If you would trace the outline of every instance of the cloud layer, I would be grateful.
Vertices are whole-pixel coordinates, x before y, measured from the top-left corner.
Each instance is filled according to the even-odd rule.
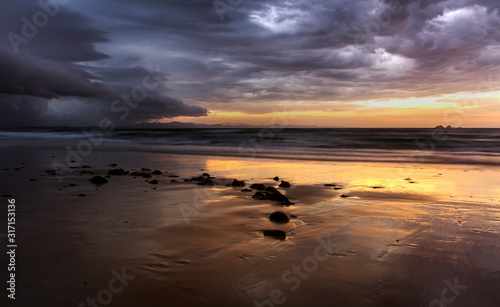
[[[58,10],[28,43],[18,43],[19,53],[15,53],[8,33],[15,33],[22,37],[23,16],[30,20],[42,9],[35,1],[19,1],[7,4],[5,18],[0,21],[1,39],[0,66],[0,111],[8,109],[10,113],[0,113],[0,123],[11,121],[14,106],[26,113],[17,117],[29,123],[65,122],[71,117],[71,106],[81,114],[89,114],[89,123],[103,116],[120,115],[110,111],[113,101],[141,84],[153,67],[160,66],[164,72],[156,74],[166,81],[166,71],[170,74],[168,81],[148,92],[148,97],[126,117],[124,123],[156,120],[178,116],[203,116],[211,109],[252,113],[268,113],[278,105],[286,104],[290,110],[304,111],[345,110],[360,108],[350,102],[375,99],[397,99],[432,96],[459,92],[496,91],[500,86],[490,81],[485,89],[480,80],[498,76],[500,41],[500,2],[491,0],[378,0],[356,1],[347,0],[273,1],[266,0],[216,1],[164,1],[150,0],[106,1],[88,0],[59,5]]]

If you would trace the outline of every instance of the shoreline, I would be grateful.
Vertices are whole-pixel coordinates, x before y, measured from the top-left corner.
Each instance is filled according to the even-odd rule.
[[[25,149],[0,149],[7,171],[0,171],[2,194],[9,193],[16,199],[19,246],[17,253],[21,271],[17,277],[18,299],[26,305],[77,306],[106,288],[115,271],[133,277],[122,291],[113,296],[110,306],[160,306],[168,303],[175,306],[215,306],[222,305],[255,306],[271,299],[274,290],[281,291],[282,306],[326,305],[393,306],[421,306],[439,298],[445,280],[468,286],[456,299],[456,306],[489,305],[500,297],[492,288],[500,286],[497,269],[500,265],[496,243],[500,229],[500,196],[495,188],[500,179],[500,169],[474,165],[425,165],[409,170],[387,163],[329,162],[256,159],[194,155],[167,155],[159,153],[96,150],[82,162],[92,168],[77,169],[60,183],[56,177],[44,173],[54,159],[65,155],[65,150]],[[182,180],[201,175],[206,172],[215,177],[244,180],[247,188],[254,182],[274,186],[295,204],[283,206],[274,201],[251,199],[254,192],[240,192],[245,187],[203,186]],[[144,167],[168,173],[147,178],[127,175],[108,178],[109,183],[96,187],[87,181],[94,175],[104,176],[108,169],[139,170]],[[292,217],[289,223],[277,224],[268,220],[273,211],[283,211]],[[285,240],[264,236],[263,230],[284,230]],[[291,183],[291,188],[279,188],[274,175]],[[187,222],[179,207],[183,204],[192,209]],[[331,242],[330,250],[319,249],[320,242]],[[159,180],[158,186],[146,181]],[[80,174],[83,169],[95,174]]]

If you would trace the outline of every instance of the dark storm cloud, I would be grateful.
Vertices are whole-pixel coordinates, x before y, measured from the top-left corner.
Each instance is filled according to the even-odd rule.
[[[57,98],[61,96],[70,96],[103,98],[110,95],[109,91],[105,86],[100,83],[94,83],[90,80],[98,78],[85,71],[70,67],[51,60],[47,60],[24,54],[20,55],[16,55],[0,50],[0,93],[25,95],[37,97],[50,98]]]
[[[88,61],[106,59],[109,55],[96,51],[95,43],[107,42],[106,33],[93,27],[91,19],[80,13],[70,10],[67,6],[58,4],[54,5],[40,6],[38,1],[28,1],[14,1],[2,5],[2,17],[0,21],[1,37],[4,43],[15,50],[19,49],[30,52],[44,58],[62,61]],[[58,3],[54,1],[41,1],[41,3]]]
[[[140,107],[135,109],[118,123],[124,125],[142,121],[180,116],[202,116],[207,114],[207,110],[201,107],[185,105],[181,100],[163,95],[169,90],[165,86],[166,74],[160,71],[151,74],[146,67],[141,67],[141,57],[131,54],[119,60],[113,65],[94,66],[95,61],[111,60],[110,55],[96,50],[96,44],[109,42],[106,31],[96,28],[93,23],[92,12],[81,12],[53,1],[20,1],[2,5],[2,18],[0,22],[1,35],[0,46],[0,126],[65,125],[95,125],[102,117],[116,117],[120,115],[113,111],[112,105],[122,99],[122,95],[130,95],[136,86],[143,87],[144,77],[151,75],[149,79],[163,86],[146,89],[147,97],[141,100]]]
[[[22,51],[31,53],[34,59],[53,60],[56,72],[74,73],[65,86],[53,86],[53,79],[25,86],[25,93],[3,81],[1,91],[48,98],[74,96],[87,99],[85,105],[109,106],[110,102],[104,95],[118,96],[137,85],[148,72],[146,66],[160,64],[171,81],[150,93],[143,107],[130,113],[129,121],[144,121],[184,115],[195,116],[205,115],[212,106],[236,111],[243,110],[250,113],[269,112],[274,105],[287,102],[293,111],[294,101],[309,101],[308,106],[322,108],[318,102],[337,101],[340,111],[347,108],[341,104],[362,100],[417,97],[475,90],[482,76],[498,74],[500,35],[500,2],[492,0],[382,0],[357,1],[347,0],[276,1],[264,0],[247,1],[207,0],[172,1],[149,0],[105,1],[90,0],[72,2],[60,7],[60,11],[29,43],[18,45]],[[11,43],[6,39],[9,32],[20,33],[22,16],[30,17],[40,8],[36,2],[20,1],[8,5],[6,17],[0,21],[6,48]],[[30,64],[19,61],[8,61],[22,71]],[[174,96],[196,106],[189,106],[169,96]],[[88,103],[89,96],[96,100]]]

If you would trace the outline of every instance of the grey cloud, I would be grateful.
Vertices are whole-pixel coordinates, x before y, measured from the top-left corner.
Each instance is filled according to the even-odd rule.
[[[181,115],[196,116],[205,115],[212,106],[219,108],[225,104],[228,110],[255,112],[265,112],[284,101],[336,101],[340,104],[361,100],[418,97],[474,90],[482,75],[499,73],[495,46],[500,46],[500,2],[492,0],[373,0],[366,1],[332,0],[294,1],[280,2],[265,0],[245,1],[225,12],[222,22],[211,0],[170,1],[148,0],[106,1],[89,0],[70,3],[24,48],[36,57],[49,59],[79,70],[83,79],[97,79],[115,95],[128,91],[140,81],[148,63],[158,64],[170,74],[168,85],[152,92],[142,109],[130,114],[130,121],[143,121]],[[34,4],[20,11],[21,4],[9,4],[18,10],[0,22],[0,29],[7,31],[18,29],[20,17],[33,11]],[[101,90],[89,96],[77,91],[79,97],[97,97],[89,105],[109,106],[111,100],[103,98]],[[67,97],[60,87],[54,88],[41,83],[59,96]],[[3,92],[16,92],[12,86]],[[181,101],[196,105],[189,107]],[[15,62],[22,68],[28,65]]]
[[[25,54],[16,55],[0,50],[0,92],[3,93],[24,95],[48,98],[56,98],[62,96],[94,97],[96,98],[109,96],[110,94],[106,86],[98,82],[95,82],[98,78],[83,70],[67,66],[51,60],[47,60]]]

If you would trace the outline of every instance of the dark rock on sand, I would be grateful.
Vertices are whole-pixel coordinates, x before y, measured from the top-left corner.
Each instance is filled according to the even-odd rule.
[[[213,186],[216,184],[209,178],[202,177],[205,178],[201,181],[196,184],[200,185],[204,185]]]
[[[167,177],[177,178],[180,176],[177,175],[171,175]]]
[[[279,186],[279,187],[288,188],[290,187],[290,183],[286,181],[281,181],[280,185]]]
[[[350,196],[342,194],[341,196],[340,194],[340,197],[345,198],[351,197]]]
[[[141,168],[141,171],[151,171],[151,169],[145,168]]]
[[[273,178],[275,181],[279,181],[280,180],[279,177],[277,177],[277,176]]]
[[[18,170],[16,171],[20,170],[20,168],[16,168],[13,170]]]
[[[152,180],[148,182],[150,183],[148,184],[158,184],[158,181],[156,180]]]
[[[93,178],[89,180],[91,183],[96,184],[100,184],[109,183],[107,182],[109,181],[104,178],[100,176],[94,176]]]
[[[173,179],[171,180],[169,181],[171,182],[179,182],[177,180]]]
[[[267,191],[265,195],[267,199],[284,203],[289,204],[290,202],[287,197],[280,192],[276,190],[272,191]]]
[[[118,165],[115,163],[110,164],[109,166],[115,167]]]
[[[277,189],[273,187],[269,186],[265,188],[265,191],[277,191]]]
[[[113,170],[109,170],[108,169],[107,174],[112,175],[127,175],[129,172],[122,169],[111,169]]]
[[[206,178],[201,176],[197,177],[195,177],[191,178],[191,181],[202,181],[206,180]]]
[[[265,188],[266,188],[264,184],[259,184],[255,183],[257,184],[253,184],[249,187],[252,189],[261,190],[265,190]]]
[[[244,189],[240,191],[242,192],[252,192],[252,190],[247,188]]]
[[[75,187],[77,185],[75,184],[69,184],[68,187]]]
[[[324,184],[324,186],[330,187],[334,187],[337,185],[333,184]]]
[[[260,192],[256,192],[252,197],[253,199],[262,200],[266,200],[266,197],[264,193]]]
[[[207,173],[203,173],[202,176],[210,177],[211,176]]]
[[[148,173],[144,173],[146,174],[142,174],[142,177],[145,178],[152,178],[152,175]]]
[[[85,194],[79,194],[78,197],[84,197],[88,195]]]
[[[288,223],[289,221],[289,216],[285,213],[281,211],[276,211],[269,216],[270,221],[278,223]]]
[[[29,181],[32,182],[37,180],[34,178],[30,178]]]
[[[83,166],[80,167],[82,168],[91,168],[91,167],[87,165],[83,165]]]
[[[284,231],[278,230],[264,230],[263,232],[264,236],[269,236],[279,240],[285,240],[286,238],[286,234]]]
[[[156,170],[151,173],[154,175],[161,175],[164,173],[159,170]]]
[[[343,188],[339,187],[334,187],[334,190],[341,190]]]
[[[232,184],[231,182],[231,186],[239,186],[243,187],[245,186],[245,182],[244,181],[240,181],[236,179],[233,179]]]

